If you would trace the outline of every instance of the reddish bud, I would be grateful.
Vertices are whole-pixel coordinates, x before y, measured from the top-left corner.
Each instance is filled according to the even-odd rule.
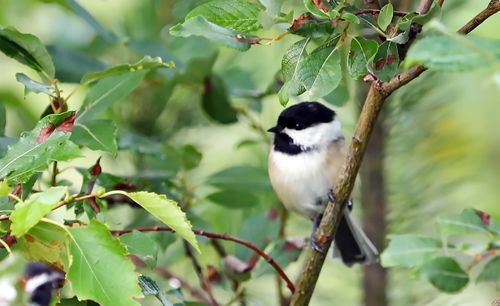
[[[219,273],[214,266],[210,265],[208,265],[207,268],[207,276],[208,280],[212,283],[216,283],[217,284],[221,283],[221,277]]]
[[[90,172],[92,176],[99,176],[101,174],[102,170],[100,163],[101,158],[100,156],[93,167],[92,167]]]
[[[475,209],[475,214],[479,216],[483,224],[488,225],[490,224],[490,215],[482,211]]]

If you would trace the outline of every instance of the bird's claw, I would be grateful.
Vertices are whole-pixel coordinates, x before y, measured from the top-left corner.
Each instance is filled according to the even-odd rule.
[[[323,253],[323,250],[320,244],[313,233],[313,235],[311,237],[311,248],[317,252],[322,253]]]
[[[333,203],[335,200],[334,190],[332,189],[330,189],[328,193],[328,197],[329,201]]]

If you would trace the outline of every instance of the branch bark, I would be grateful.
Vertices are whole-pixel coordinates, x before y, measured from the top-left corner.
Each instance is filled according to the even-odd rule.
[[[291,306],[308,305],[311,298],[329,248],[340,221],[341,216],[351,192],[369,139],[386,98],[396,90],[416,78],[427,69],[420,64],[396,76],[387,83],[372,82],[361,112],[352,141],[350,145],[344,168],[337,182],[334,192],[334,201],[329,203],[326,208],[323,217],[316,233],[317,239],[321,245],[322,253],[310,248],[297,284],[297,289],[292,297]],[[457,32],[467,34],[489,17],[500,10],[500,0],[492,0],[486,8]],[[429,1],[423,0],[419,8],[423,5]]]

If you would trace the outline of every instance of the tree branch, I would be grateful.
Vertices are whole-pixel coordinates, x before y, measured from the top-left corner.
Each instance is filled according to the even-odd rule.
[[[203,271],[201,266],[198,260],[193,252],[192,248],[187,241],[183,240],[183,244],[187,255],[191,260],[196,273],[200,281],[200,284],[202,288],[207,294],[209,298],[210,302],[210,305],[214,306],[218,306],[218,302],[215,299],[212,292],[211,287],[209,283],[207,278],[204,277]]]
[[[276,261],[272,258],[266,253],[252,243],[248,241],[232,236],[226,233],[222,234],[208,232],[201,230],[193,229],[193,232],[197,235],[204,236],[209,238],[225,240],[234,242],[242,245],[252,250],[269,263],[283,279],[292,293],[295,292],[295,288],[293,284],[286,274]],[[153,227],[145,227],[129,229],[111,231],[113,235],[119,236],[128,233],[135,231],[145,232],[158,231],[162,231],[175,232],[173,229],[167,226],[157,226]]]
[[[297,289],[292,297],[291,306],[308,305],[313,292],[328,250],[340,222],[341,216],[351,192],[370,136],[380,111],[386,98],[396,90],[416,78],[427,69],[420,65],[396,76],[387,83],[373,82],[366,97],[349,150],[344,167],[335,187],[334,194],[334,201],[329,203],[325,209],[323,217],[316,233],[317,239],[321,245],[322,253],[310,249],[297,284]],[[486,9],[477,15],[474,19],[458,31],[463,34],[468,33],[489,17],[500,10],[500,0],[492,0]],[[423,6],[432,1],[422,0],[419,8]],[[426,13],[424,10],[418,13]]]
[[[369,14],[373,15],[378,14],[380,13],[380,9],[360,9],[353,13],[356,15]],[[392,13],[396,16],[400,16],[400,17],[404,16],[408,14],[408,12],[400,11],[395,11]]]

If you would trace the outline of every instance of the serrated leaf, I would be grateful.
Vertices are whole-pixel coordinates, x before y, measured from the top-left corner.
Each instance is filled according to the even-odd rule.
[[[12,27],[0,27],[0,49],[4,54],[33,69],[40,72],[45,72],[50,78],[54,77],[55,70],[50,56],[46,48],[36,36],[29,34],[25,34],[18,31]]]
[[[464,288],[468,284],[469,278],[467,274],[453,258],[449,257],[438,257],[425,262],[418,270],[417,272],[419,276],[429,281],[433,286],[442,291],[450,293],[457,292]]]
[[[489,281],[494,282],[497,284],[497,288],[500,288],[500,256],[495,256],[495,257],[488,261],[480,273],[477,278],[477,282],[482,282]]]
[[[211,194],[207,196],[208,200],[216,204],[220,205],[229,209],[242,209],[247,208],[254,207],[258,205],[258,198],[252,192],[246,191],[238,191],[236,192],[232,190],[222,190],[224,191],[219,191]]]
[[[383,7],[379,13],[377,20],[378,26],[384,31],[386,30],[388,26],[391,22],[393,17],[393,7],[391,3],[388,3]]]
[[[342,78],[340,51],[336,47],[337,39],[331,39],[310,53],[299,65],[297,73],[297,77],[303,84],[310,96],[318,98],[326,95],[335,89],[339,85]]]
[[[115,76],[112,76],[101,80],[90,88],[79,111],[76,113],[76,122],[81,122],[95,119],[98,115],[105,111],[115,102],[128,96],[141,82],[148,71],[140,71],[130,72]]]
[[[216,75],[212,75],[204,80],[204,91],[202,95],[202,107],[208,116],[220,123],[227,124],[237,122],[237,114],[235,110],[231,105],[226,87],[222,78]]]
[[[67,187],[53,187],[45,191],[33,194],[23,202],[16,204],[14,212],[11,213],[10,220],[12,221],[11,232],[17,237],[21,237],[27,232],[52,210],[67,192]]]
[[[18,239],[18,245],[16,249],[19,247],[26,259],[37,262],[40,261],[45,262],[57,267],[62,270],[67,271],[70,265],[71,259],[68,245],[69,241],[67,232],[62,229],[62,228],[51,223],[43,222],[39,222],[33,227],[20,239]]]
[[[406,67],[416,64],[422,64],[431,69],[443,71],[464,71],[471,70],[491,65],[499,64],[500,58],[500,40],[480,37],[455,35],[451,36],[447,35],[437,35],[433,36],[427,36],[415,42],[408,52],[405,63]]]
[[[112,120],[87,120],[89,121],[76,122],[71,136],[71,140],[78,144],[93,150],[100,150],[108,152],[114,156],[116,155],[117,151],[117,141],[116,143],[117,128],[115,124]]]
[[[297,77],[297,73],[299,65],[307,55],[306,47],[310,40],[310,38],[306,38],[295,43],[289,47],[283,57],[281,64],[281,73],[283,77],[284,83],[278,94],[279,100],[282,105],[286,105],[288,101],[290,96],[296,96],[301,94],[305,92],[305,88],[302,83]]]
[[[201,36],[214,41],[227,47],[236,49],[240,51],[245,51],[250,48],[250,44],[241,33],[238,32],[231,29],[225,28],[210,22],[200,15],[186,20],[183,24],[178,24],[170,28],[170,34],[174,36],[186,37],[193,36]]]
[[[121,191],[114,191],[107,193],[107,195],[116,194],[122,194],[128,197],[141,206],[150,213],[168,226],[175,230],[175,232],[188,242],[200,253],[200,250],[189,220],[187,220],[186,215],[180,208],[176,202],[167,198],[166,196],[149,192],[135,192],[129,193]]]
[[[66,161],[80,156],[79,151],[75,151],[75,147],[69,140],[74,112],[66,112],[59,114],[49,115],[40,120],[35,128],[29,132],[24,132],[18,142],[9,146],[8,152],[0,161],[0,178],[8,177],[11,183],[24,182],[30,178],[34,173],[43,171],[51,161]]]
[[[75,227],[69,229],[70,234],[70,250],[73,260],[70,268],[67,273],[67,277],[70,282],[75,293],[80,300],[87,299],[93,300],[103,306],[126,305],[140,305],[133,299],[141,297],[141,290],[138,284],[138,275],[134,271],[135,267],[127,256],[127,250],[117,239],[113,238],[106,226],[102,224],[93,218],[88,226],[79,228]]]
[[[349,54],[347,60],[347,65],[350,75],[355,79],[365,76],[368,72],[368,63],[371,59],[377,52],[378,48],[377,42],[360,37],[353,37],[351,41],[350,49]]]
[[[214,174],[208,178],[207,183],[214,186],[224,189],[238,191],[246,191],[250,190],[258,192],[272,191],[267,173],[264,169],[247,166],[236,166],[234,167],[228,168]]]
[[[304,5],[309,12],[319,17],[326,18],[330,19],[330,16],[325,12],[321,9],[317,7],[313,0],[304,0]]]
[[[94,72],[89,72],[83,76],[80,82],[82,84],[89,84],[104,78],[112,76],[120,75],[125,73],[138,71],[145,70],[152,70],[162,68],[175,68],[175,64],[172,62],[164,63],[160,57],[154,57],[146,56],[136,63],[132,64],[123,64],[112,67],[102,71]]]
[[[260,14],[263,10],[263,6],[254,2],[242,0],[236,2],[232,0],[217,0],[204,3],[195,8],[187,14],[185,19],[186,21],[194,17],[201,16],[211,23],[243,33],[247,33],[254,32],[261,28],[259,17]]]
[[[384,251],[381,256],[381,262],[384,267],[392,267],[397,266],[414,267],[429,259],[441,250],[443,244],[438,240],[431,238],[412,235],[391,235],[389,245]]]
[[[23,84],[25,87],[24,95],[26,96],[27,94],[31,92],[36,93],[44,93],[52,97],[54,89],[53,89],[52,85],[48,85],[37,82],[33,80],[26,75],[22,73],[16,73],[16,80]]]
[[[450,215],[438,217],[436,223],[436,227],[440,233],[449,236],[455,235],[478,234],[484,234],[488,233],[488,229],[486,225],[482,222],[481,218],[477,215],[473,209],[466,209],[459,215]]]
[[[137,231],[133,231],[133,232],[122,235],[119,238],[122,243],[127,247],[129,253],[137,256],[146,263],[149,268],[153,269],[156,267],[157,257],[159,251],[159,247],[154,240],[144,233]]]
[[[385,41],[384,43],[380,45],[376,54],[373,59],[369,64],[369,71],[375,75],[379,80],[386,82],[390,80],[396,73],[399,65],[399,56],[397,46],[396,44],[389,41]]]

